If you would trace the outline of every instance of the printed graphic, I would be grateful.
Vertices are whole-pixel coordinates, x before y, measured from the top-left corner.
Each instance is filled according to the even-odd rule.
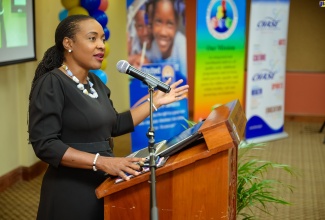
[[[180,79],[184,79],[183,84],[187,84],[187,74],[185,24],[185,4],[183,0],[127,0],[128,20],[128,62],[133,66],[155,77],[164,82],[169,78],[172,78],[172,83]],[[185,99],[178,102],[163,106],[153,113],[153,124],[155,132],[155,143],[168,139],[184,130],[187,125],[185,119],[188,119],[188,100]],[[148,95],[148,86],[136,79],[130,77],[130,103],[132,108],[137,106],[147,101]],[[150,124],[149,117],[137,126],[131,135],[132,143],[132,152],[148,146],[148,139],[146,135]]]
[[[246,139],[249,141],[266,141],[288,136],[284,131],[284,119],[285,75],[285,66],[287,38],[288,22],[289,0],[252,0],[250,14],[251,12],[248,46],[246,97],[246,115],[247,119],[246,132]]]
[[[208,5],[207,14],[207,23],[208,29],[212,36],[213,36],[217,39],[227,39],[232,34],[235,29],[237,25],[238,19],[238,14],[236,6],[232,0],[214,0],[216,1],[211,1],[209,7]]]

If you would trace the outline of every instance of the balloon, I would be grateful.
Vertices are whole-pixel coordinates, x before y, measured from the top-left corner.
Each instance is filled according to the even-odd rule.
[[[103,61],[100,69],[103,70],[105,70],[107,66],[107,59],[104,59]]]
[[[104,57],[107,57],[110,52],[110,48],[109,45],[107,41],[105,41],[105,50]]]
[[[89,71],[93,73],[97,76],[98,76],[103,83],[106,84],[108,80],[107,77],[106,73],[102,70],[101,69],[97,69],[95,70],[91,70]]]
[[[67,17],[68,15],[68,10],[66,9],[64,9],[60,11],[59,16],[59,20],[61,21]]]
[[[95,10],[90,12],[90,16],[94,17],[102,26],[104,28],[106,26],[108,22],[108,18],[106,14],[105,13],[105,12],[99,10]]]
[[[98,8],[100,4],[100,0],[80,0],[80,5],[89,11],[89,12],[94,10],[98,9]]]
[[[80,5],[80,0],[61,0],[61,4],[68,10],[70,10],[72,8]]]
[[[105,39],[108,40],[110,36],[110,32],[108,28],[106,27],[103,28],[105,35]]]
[[[100,3],[99,7],[97,8],[102,11],[106,11],[106,10],[108,7],[108,0],[101,0]]]
[[[68,11],[68,16],[80,14],[87,15],[89,15],[88,11],[84,8],[79,6],[77,6],[73,8]]]

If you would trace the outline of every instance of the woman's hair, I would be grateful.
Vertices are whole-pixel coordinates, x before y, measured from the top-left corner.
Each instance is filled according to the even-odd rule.
[[[90,19],[94,19],[95,18],[85,15],[73,15],[69,16],[60,22],[56,29],[55,34],[55,45],[49,48],[44,54],[43,58],[38,65],[36,69],[34,77],[32,82],[31,91],[29,97],[31,100],[31,95],[33,91],[35,85],[39,78],[48,72],[52,70],[61,66],[64,60],[64,51],[65,49],[63,45],[63,38],[67,37],[73,40],[75,36],[79,29],[79,22]]]

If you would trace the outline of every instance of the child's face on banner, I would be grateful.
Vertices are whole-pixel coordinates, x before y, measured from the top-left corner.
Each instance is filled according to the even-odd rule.
[[[140,10],[136,13],[135,18],[135,27],[137,34],[138,38],[139,37],[141,45],[142,46],[144,42],[148,42],[146,46],[148,50],[151,46],[152,38],[152,34],[149,27],[148,26],[145,21],[145,12],[144,10]]]
[[[175,13],[173,5],[170,1],[161,1],[157,2],[153,19],[153,34],[157,44],[161,52],[164,59],[168,58],[171,55],[174,38],[177,30],[177,23],[175,15]]]

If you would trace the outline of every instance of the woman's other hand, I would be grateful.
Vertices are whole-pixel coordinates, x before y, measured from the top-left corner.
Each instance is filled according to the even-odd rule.
[[[144,162],[145,160],[144,158],[126,157],[108,157],[100,156],[97,161],[96,166],[99,169],[107,173],[114,176],[118,176],[124,179],[124,180],[128,180],[130,179],[128,175],[127,174],[133,175],[136,176],[140,174],[141,168],[139,164],[139,162]]]

